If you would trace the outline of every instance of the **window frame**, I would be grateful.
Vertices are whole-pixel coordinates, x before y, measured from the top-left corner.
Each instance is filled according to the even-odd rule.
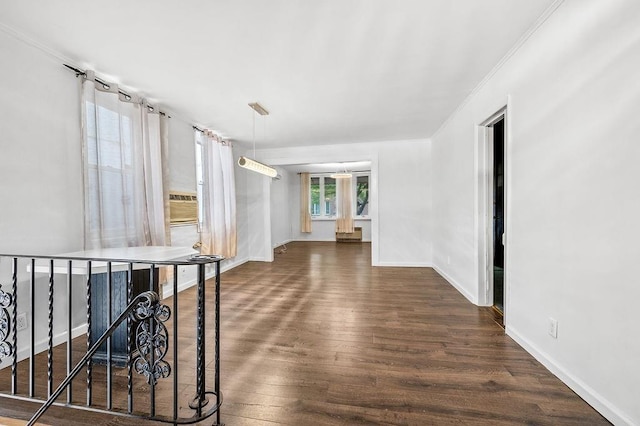
[[[325,178],[330,178],[330,174],[310,174],[310,183],[309,194],[308,207],[312,220],[330,220],[336,218],[336,214],[327,214],[327,207],[325,201]],[[313,185],[313,179],[318,177],[319,193],[319,214],[314,214],[312,210],[312,196],[311,185]],[[337,193],[338,189],[336,182],[335,201],[337,207],[338,198]]]
[[[371,191],[371,172],[357,172],[352,174],[352,192],[353,198],[352,203],[353,203],[352,207],[354,215],[353,216],[354,219],[369,219],[370,215],[369,214],[359,215],[356,214],[357,210],[357,177],[367,176],[367,188],[369,192],[367,203],[367,213],[370,207]]]

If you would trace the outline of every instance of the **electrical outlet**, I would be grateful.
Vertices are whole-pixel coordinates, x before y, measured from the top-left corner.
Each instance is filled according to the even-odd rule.
[[[24,330],[28,328],[27,314],[24,312],[17,314],[16,323],[17,331],[19,331]]]
[[[549,326],[548,331],[549,335],[556,339],[557,339],[558,329],[558,321],[555,319],[550,317],[549,320]]]

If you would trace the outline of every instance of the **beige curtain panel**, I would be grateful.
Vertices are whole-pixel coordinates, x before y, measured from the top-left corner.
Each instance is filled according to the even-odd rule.
[[[352,177],[347,178],[337,178],[338,194],[339,199],[337,207],[336,232],[341,233],[354,233],[354,227],[352,207],[353,202],[352,199]]]
[[[300,176],[301,191],[300,192],[300,215],[301,233],[312,233],[312,228],[311,217],[309,208],[310,192],[310,173],[301,173]]]

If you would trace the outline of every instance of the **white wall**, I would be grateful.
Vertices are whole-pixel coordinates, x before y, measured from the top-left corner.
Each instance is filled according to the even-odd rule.
[[[62,61],[0,30],[0,48],[5,66],[0,67],[0,198],[0,253],[56,254],[81,250],[83,246],[83,188],[80,125],[80,108],[79,81],[74,74],[62,65]],[[193,131],[191,124],[173,117],[169,122],[170,189],[195,192],[195,160]],[[244,176],[236,172],[238,191],[238,257],[223,261],[222,269],[225,270],[248,260],[248,217],[246,211],[246,188]],[[54,295],[54,334],[56,340],[65,338],[67,305],[66,275],[56,275]],[[48,274],[38,274],[36,284],[36,341],[46,342],[46,328],[48,285]],[[76,332],[83,332],[86,327],[85,290],[82,279],[74,279],[73,310],[73,326]],[[29,280],[26,264],[20,263],[18,270],[18,313],[25,312],[30,319],[29,294]],[[199,239],[195,225],[172,227],[172,245],[190,246]],[[10,291],[11,261],[4,257],[0,262],[0,282],[4,291]],[[195,278],[192,267],[180,275],[180,282],[187,282]],[[19,342],[28,337],[28,330],[19,332]],[[19,344],[21,350],[26,346]]]
[[[640,288],[637,284],[640,201],[639,191],[640,127],[640,86],[637,81],[640,64],[640,3],[630,0],[564,2],[525,44],[459,109],[433,138],[434,208],[434,264],[471,299],[478,293],[478,281],[475,218],[477,171],[475,167],[476,126],[508,102],[507,195],[507,281],[506,322],[507,332],[610,420],[617,424],[639,424],[640,342],[638,338]],[[557,340],[546,334],[549,316],[560,321]]]
[[[289,207],[291,202],[290,195],[290,186],[292,182],[297,176],[288,172],[282,168],[278,168],[278,172],[281,178],[271,180],[271,195],[270,199],[271,219],[271,246],[274,248],[292,241],[292,231],[293,227],[291,211]]]
[[[247,174],[245,170],[237,166],[237,161],[240,156],[246,155],[245,151],[239,147],[233,146],[235,168],[234,168],[236,188],[236,209],[237,231],[237,256],[233,259],[227,260],[223,269],[229,269],[248,261],[250,256],[249,241],[249,224],[248,207],[247,184]]]
[[[173,191],[190,192],[195,193],[197,189],[195,165],[195,145],[193,125],[175,117],[169,118],[169,189]]]
[[[242,173],[246,182],[246,201],[248,229],[248,238],[249,260],[270,262],[273,261],[273,249],[271,241],[271,178],[261,174],[243,169],[239,169],[238,174]]]
[[[40,51],[0,31],[0,48],[4,64],[0,69],[0,184],[0,236],[0,252],[21,252],[56,253],[83,249],[83,212],[79,96],[78,81],[73,73],[66,70],[59,61],[44,54]]]
[[[67,71],[59,61],[1,31],[0,48],[3,64],[0,68],[0,186],[0,253],[15,254],[53,254],[83,249],[82,174],[81,165],[78,82],[73,73]],[[54,291],[54,335],[59,337],[66,328],[67,299],[66,294],[66,277],[56,276]],[[36,321],[47,321],[48,274],[38,274],[36,285]],[[18,269],[18,312],[25,312],[30,318],[29,295],[29,280],[26,263],[20,263]],[[4,257],[0,262],[0,281],[3,291],[11,291],[11,261]],[[84,288],[79,281],[74,283],[73,306],[83,308],[85,300]],[[86,318],[81,309],[74,309],[73,327],[81,327]],[[36,329],[36,341],[46,341],[46,326]],[[20,350],[25,347],[19,340],[28,339],[28,331],[20,331],[18,337]]]
[[[431,194],[432,188],[430,166],[431,140],[417,140],[363,143],[339,145],[325,145],[312,147],[260,150],[257,155],[263,162],[274,165],[356,161],[371,161],[372,165],[370,187],[371,194],[370,209],[370,239],[372,243],[372,261],[375,266],[431,266]],[[297,239],[309,238],[300,236],[299,199],[299,184],[292,178],[291,189],[291,221],[294,226],[292,238]],[[321,223],[315,220],[311,226],[328,231],[334,222]]]

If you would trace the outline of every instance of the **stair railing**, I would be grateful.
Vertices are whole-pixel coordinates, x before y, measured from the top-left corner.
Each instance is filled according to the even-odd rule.
[[[96,341],[93,345],[41,407],[36,412],[27,423],[27,426],[32,426],[46,411],[61,394],[87,363],[95,354],[102,344],[106,342],[108,338],[112,336],[121,323],[130,315],[136,323],[153,317],[159,315],[166,315],[166,305],[160,305],[158,294],[152,291],[148,291],[138,295],[134,299],[109,327]]]
[[[215,415],[215,425],[221,425],[220,409],[222,402],[220,383],[220,263],[224,258],[220,256],[184,255],[170,259],[135,256],[122,258],[69,255],[52,256],[0,254],[0,397],[43,403],[27,424],[32,425],[53,405],[164,422],[176,425],[196,423]],[[185,296],[190,310],[195,297],[195,318],[179,314],[181,289],[197,286]],[[86,399],[74,394],[80,372],[86,367]],[[106,403],[96,403],[93,390],[101,381],[104,373]],[[159,296],[161,278],[166,283],[162,289],[172,294],[172,301],[165,306]],[[114,386],[126,391],[126,403],[122,391],[117,402],[113,398]],[[86,313],[78,309],[78,296],[86,301]],[[66,287],[66,297],[53,296],[61,286]],[[53,315],[61,309],[65,310],[66,320]],[[61,370],[67,375],[54,387]],[[56,401],[66,389],[66,402]],[[86,344],[79,341],[86,328]],[[5,288],[7,274],[10,278],[10,288]],[[46,379],[46,399],[41,387]],[[42,370],[46,351],[46,375]],[[184,344],[190,351],[179,353]],[[66,274],[66,283],[57,282]],[[213,329],[205,327],[213,322]],[[72,363],[81,354],[78,363]],[[61,324],[67,328],[60,332]],[[85,344],[86,350],[78,351]]]

